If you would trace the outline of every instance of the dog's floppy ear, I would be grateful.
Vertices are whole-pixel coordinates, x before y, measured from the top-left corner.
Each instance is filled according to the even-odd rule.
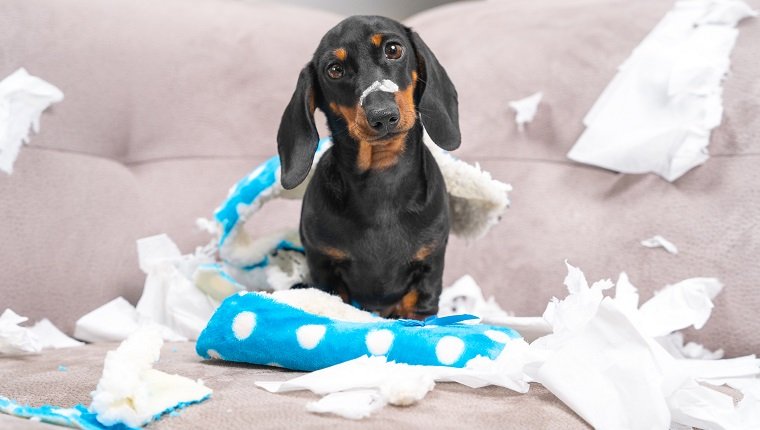
[[[432,52],[415,31],[407,29],[408,34],[414,46],[418,66],[419,83],[416,89],[415,94],[423,125],[432,139],[437,145],[446,150],[453,150],[459,147],[461,142],[461,136],[458,118],[458,102],[456,89],[442,66]]]
[[[281,163],[281,183],[285,189],[292,189],[299,185],[307,177],[313,161],[319,138],[314,119],[314,114],[316,103],[316,80],[312,62],[304,67],[300,73],[295,91],[283,114],[277,135],[278,151]]]

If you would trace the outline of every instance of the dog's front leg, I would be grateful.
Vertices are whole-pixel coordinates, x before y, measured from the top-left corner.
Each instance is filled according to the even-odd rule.
[[[438,313],[439,300],[442,289],[442,276],[444,264],[444,252],[440,252],[430,256],[426,261],[422,262],[421,269],[417,282],[412,286],[410,290],[402,299],[397,308],[396,315],[401,318],[422,320]]]

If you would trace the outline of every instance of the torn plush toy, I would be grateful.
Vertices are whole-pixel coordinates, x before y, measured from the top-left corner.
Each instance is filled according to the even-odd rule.
[[[247,220],[265,204],[276,198],[301,199],[311,176],[293,190],[285,190],[280,183],[280,157],[274,156],[258,167],[232,187],[227,198],[215,212],[214,218],[218,226],[218,249],[221,262],[213,266],[203,266],[195,277],[197,286],[213,297],[225,297],[236,288],[230,281],[240,284],[249,290],[280,290],[308,280],[308,272],[296,227],[291,231],[253,240],[244,229]],[[494,179],[477,165],[471,165],[454,157],[434,144],[425,132],[424,141],[441,169],[449,196],[451,232],[463,238],[476,239],[486,234],[491,227],[497,223],[509,205],[508,193],[512,186]],[[324,153],[330,149],[332,142],[330,138],[324,138],[319,141],[313,163],[316,165]]]
[[[363,356],[384,356],[395,362],[419,365],[463,367],[475,357],[497,358],[508,340],[521,338],[518,333],[508,328],[476,324],[466,324],[462,322],[476,318],[468,315],[460,315],[424,320],[388,320],[379,318],[344,303],[339,298],[315,289],[303,289],[272,293],[242,292],[229,297],[222,303],[197,341],[196,350],[202,357],[312,371],[331,366]]]
[[[145,326],[134,333],[115,350],[107,353],[102,376],[96,388],[92,393],[93,400],[89,407],[79,404],[70,409],[49,405],[34,407],[18,404],[5,397],[0,397],[0,412],[24,418],[34,419],[53,424],[82,429],[130,429],[139,428],[157,420],[165,414],[208,399],[213,391],[200,382],[178,375],[172,375],[153,369],[154,363],[158,361],[161,347],[163,343],[160,332],[155,327]]]

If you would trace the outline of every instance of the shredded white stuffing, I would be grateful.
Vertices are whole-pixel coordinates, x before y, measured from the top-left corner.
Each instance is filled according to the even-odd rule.
[[[142,327],[132,334],[114,351],[108,351],[104,364],[103,373],[95,391],[91,394],[93,399],[89,410],[97,414],[98,422],[108,426],[123,423],[131,427],[140,427],[148,423],[155,417],[184,403],[198,402],[210,396],[212,391],[199,380],[195,381],[178,375],[171,375],[153,369],[154,362],[158,361],[163,340],[160,331],[153,327]]]

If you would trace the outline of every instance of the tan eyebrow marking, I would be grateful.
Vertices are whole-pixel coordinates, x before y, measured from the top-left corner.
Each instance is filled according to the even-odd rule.
[[[339,260],[340,261],[348,259],[348,254],[344,251],[337,248],[327,246],[322,248],[321,246],[320,251],[329,257],[335,260]]]
[[[432,242],[434,243],[427,244],[419,248],[413,257],[413,261],[421,261],[427,258],[435,249],[436,242]]]
[[[334,51],[335,56],[340,60],[343,61],[347,58],[347,53],[345,49],[343,48],[339,48]]]
[[[372,44],[376,47],[380,47],[380,46],[382,42],[382,38],[383,38],[382,34],[376,33],[371,36],[371,40]]]

